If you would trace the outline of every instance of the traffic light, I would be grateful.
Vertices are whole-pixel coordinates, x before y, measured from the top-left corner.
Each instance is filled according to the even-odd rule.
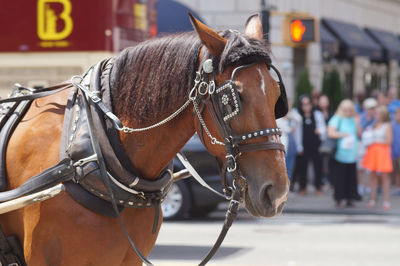
[[[309,17],[288,15],[285,19],[283,27],[284,41],[286,45],[293,46],[303,46],[311,42],[315,42],[319,41],[319,21],[313,17]]]

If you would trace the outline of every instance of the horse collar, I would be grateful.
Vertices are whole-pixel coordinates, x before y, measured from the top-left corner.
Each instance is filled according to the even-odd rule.
[[[113,116],[111,109],[109,75],[113,62],[109,60],[100,63],[93,67],[79,84],[73,84],[77,87],[71,92],[65,114],[60,153],[60,158],[71,158],[77,170],[77,174],[74,180],[88,192],[107,202],[111,202],[113,198],[102,183],[100,172],[100,163],[92,146],[93,136],[97,138],[103,154],[108,177],[115,195],[115,199],[120,206],[141,208],[152,207],[159,204],[165,198],[172,181],[172,175],[171,164],[161,172],[157,179],[153,181],[142,178],[135,169],[125,153],[120,142],[115,128],[118,123],[119,119],[104,119],[104,113]],[[66,190],[82,204],[82,197],[75,196],[77,189],[69,189],[71,185]],[[85,96],[89,96],[92,101],[92,105],[85,109]],[[104,215],[115,216],[110,205],[109,212]],[[84,206],[89,207],[91,200]],[[93,125],[90,125],[89,120],[93,120]],[[92,130],[94,134],[89,134]]]

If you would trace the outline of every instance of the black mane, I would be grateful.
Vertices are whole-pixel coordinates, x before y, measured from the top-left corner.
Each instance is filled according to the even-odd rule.
[[[146,126],[165,118],[174,111],[187,100],[189,91],[194,85],[195,74],[199,64],[198,60],[201,44],[197,34],[193,32],[166,36],[162,38],[147,41],[123,50],[116,58],[111,75],[112,85],[112,98],[113,110],[122,118],[129,121],[134,121],[142,126]],[[221,73],[230,65],[239,65],[257,62],[271,63],[269,52],[265,43],[248,37],[236,31],[228,30],[220,34],[228,40],[226,47],[220,57],[214,60],[214,67]]]

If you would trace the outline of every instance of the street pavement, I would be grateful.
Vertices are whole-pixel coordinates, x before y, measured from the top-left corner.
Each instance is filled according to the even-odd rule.
[[[272,218],[257,218],[250,216],[242,206],[237,218],[218,252],[208,265],[215,266],[243,266],[248,265],[275,266],[400,266],[400,196],[391,196],[392,207],[388,212],[381,209],[382,195],[379,195],[376,208],[366,208],[367,196],[353,207],[343,208],[335,208],[331,190],[326,188],[322,195],[316,195],[310,188],[310,193],[304,196],[291,192],[287,204],[282,215]],[[157,242],[150,256],[151,261],[156,265],[167,266],[176,265],[180,266],[197,265],[211,247],[216,239],[222,226],[227,205],[224,203],[208,217],[201,219],[194,219],[164,222],[161,229]]]
[[[391,203],[391,207],[388,211],[382,209],[383,198],[382,193],[378,193],[375,207],[371,208],[367,208],[367,204],[369,200],[369,195],[367,194],[363,195],[361,200],[357,201],[354,201],[354,206],[350,207],[343,207],[339,208],[335,206],[335,202],[333,198],[333,190],[327,186],[324,186],[322,194],[318,195],[314,192],[313,188],[309,186],[307,195],[301,195],[295,192],[290,192],[284,209],[282,213],[299,214],[332,214],[355,215],[373,215],[394,216],[398,216],[400,219],[400,196],[398,192],[397,195],[391,195],[390,201]],[[228,208],[228,203],[222,203],[219,207],[220,210]]]
[[[213,266],[336,266],[400,266],[400,220],[394,216],[326,214],[293,214],[285,213],[275,218],[255,218],[242,211],[229,232],[218,252],[208,265]],[[216,240],[222,225],[224,212],[217,218],[218,212],[213,213],[212,218],[201,220],[170,221],[163,224],[156,244],[150,256],[150,260],[157,266],[182,266],[197,265],[206,254]]]
[[[391,206],[390,210],[383,210],[382,207],[383,198],[382,193],[378,194],[376,206],[372,208],[366,208],[369,199],[368,194],[362,196],[362,200],[354,202],[354,207],[344,207],[340,208],[336,207],[333,198],[333,191],[329,188],[325,187],[324,192],[320,195],[316,195],[312,189],[308,189],[309,193],[303,196],[297,193],[293,192],[290,193],[284,211],[286,213],[298,213],[321,214],[337,214],[360,215],[389,215],[400,216],[400,195],[392,195],[390,200],[391,202]]]

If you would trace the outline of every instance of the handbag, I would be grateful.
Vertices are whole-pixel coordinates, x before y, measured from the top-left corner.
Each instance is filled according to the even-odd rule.
[[[319,153],[321,153],[323,155],[330,156],[334,156],[337,150],[338,139],[328,138],[321,143],[321,144],[319,148]],[[342,118],[341,120],[340,118],[337,130],[339,131]]]
[[[338,140],[337,139],[327,138],[327,139],[323,141],[319,148],[319,152],[324,155],[333,156],[336,152],[337,148],[337,144]]]
[[[363,132],[361,137],[361,141],[364,147],[368,147],[369,146],[373,143],[374,139],[374,135],[373,130],[367,129],[367,130]]]

